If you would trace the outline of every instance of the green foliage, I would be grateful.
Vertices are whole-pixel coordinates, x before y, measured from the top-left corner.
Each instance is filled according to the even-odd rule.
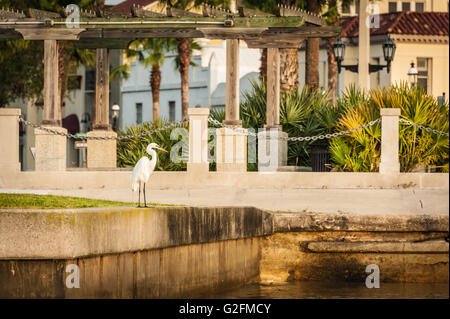
[[[18,98],[32,99],[41,97],[43,88],[43,41],[7,40],[0,40],[0,107],[3,107]],[[0,7],[3,7],[18,10],[25,10],[28,8],[32,8],[56,12],[71,3],[76,4],[83,8],[91,6],[95,4],[97,0],[0,0]],[[65,65],[67,70],[73,69],[81,63],[87,66],[95,65],[95,53],[91,50],[84,50],[76,49],[72,42],[64,41],[65,49],[68,53],[69,59]],[[65,77],[63,80],[67,88],[68,72],[65,72]]]
[[[341,105],[332,106],[329,102],[328,93],[317,90],[312,90],[305,86],[302,90],[294,90],[283,92],[280,98],[280,123],[284,131],[290,136],[310,136],[331,133],[335,131],[337,120],[345,108]],[[245,128],[254,128],[257,132],[259,128],[263,128],[266,122],[266,85],[262,82],[253,82],[251,90],[244,93],[244,98],[240,106],[240,118]],[[288,142],[288,164],[293,165],[310,166],[309,149],[313,141],[305,141],[303,142]],[[225,117],[223,111],[211,111],[211,117],[220,121]],[[321,143],[328,143],[324,141]]]
[[[166,129],[150,135],[129,139],[119,140],[117,144],[117,167],[134,167],[139,159],[144,156],[149,156],[146,152],[147,145],[151,143],[156,143],[169,152],[158,151],[158,163],[155,170],[172,171],[177,171],[186,170],[186,160],[175,164],[170,158],[170,151],[175,144],[181,141],[182,137],[180,136],[178,140],[170,140],[172,129]],[[156,121],[143,123],[139,125],[134,125],[120,131],[118,135],[128,135],[137,134],[145,132],[168,125],[170,122],[166,120],[162,119]],[[185,159],[187,155],[187,150],[185,147],[185,153],[181,154]],[[187,143],[188,136],[186,134],[184,143]]]
[[[449,105],[439,105],[434,97],[428,95],[420,88],[408,86],[405,82],[399,85],[372,90],[367,94],[352,87],[336,103],[349,106],[338,122],[337,127],[338,131],[355,128],[380,117],[380,108],[401,108],[401,118],[409,121],[445,132],[449,131],[448,117],[449,113]],[[346,171],[366,171],[375,172],[379,170],[380,156],[381,126],[378,122],[371,127],[334,139],[330,146],[331,157],[337,170]],[[425,165],[438,167],[444,171],[448,171],[449,164],[449,137],[442,136],[427,132],[405,124],[400,124],[399,139],[399,156],[401,171],[410,172],[419,166]]]
[[[4,107],[16,98],[35,98],[41,95],[43,88],[43,63],[39,62],[43,59],[43,41],[7,40],[5,41],[0,41],[0,107]]]

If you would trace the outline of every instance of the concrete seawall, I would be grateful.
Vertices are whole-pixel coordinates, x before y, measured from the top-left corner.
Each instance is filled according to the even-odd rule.
[[[258,280],[260,253],[260,237],[272,233],[271,214],[252,208],[213,208],[159,207],[142,209],[130,208],[60,210],[18,210],[0,211],[0,298],[168,298],[185,297],[220,289],[228,289]],[[71,264],[78,265],[80,273],[80,288],[67,288],[64,281],[67,277],[66,267]]]
[[[58,210],[0,210],[0,298],[163,298],[194,297],[200,294],[237,287],[256,281],[267,283],[300,280],[365,281],[365,267],[370,264],[378,264],[382,281],[419,282],[448,282],[448,243],[443,239],[449,235],[449,216],[363,216],[344,214],[293,213],[271,213],[251,207],[155,207],[146,209],[126,208]],[[79,265],[80,288],[66,288],[67,275],[66,267],[71,264]]]

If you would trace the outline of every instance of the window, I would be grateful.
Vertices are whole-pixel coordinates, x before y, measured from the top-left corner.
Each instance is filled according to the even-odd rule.
[[[410,2],[402,2],[402,11],[410,11],[411,9],[411,7]]]
[[[174,121],[175,121],[175,116],[176,112],[175,114],[176,102],[174,101],[169,101],[169,120]]]
[[[424,4],[423,2],[417,2],[416,5],[416,11],[419,12],[423,12],[425,11]]]
[[[388,6],[389,10],[388,8],[389,13],[396,12],[397,10],[397,3],[395,2],[389,2],[389,8]]]
[[[341,8],[342,13],[346,14],[350,13],[350,4],[348,3],[342,3]]]
[[[72,90],[80,90],[81,88],[81,86],[82,76],[76,75],[69,75],[68,78],[67,88],[69,91]]]
[[[428,93],[432,92],[431,91],[431,86],[429,74],[430,74],[431,59],[423,58],[417,58],[417,68],[418,72],[417,81],[417,85],[422,88]]]
[[[142,122],[142,116],[143,118],[142,109],[142,103],[136,103],[136,122],[137,124],[141,124]]]
[[[85,82],[85,90],[88,91],[95,91],[96,79],[96,75],[95,70],[88,70],[86,71]]]
[[[358,0],[356,0],[356,12],[359,16],[360,10],[360,1]]]

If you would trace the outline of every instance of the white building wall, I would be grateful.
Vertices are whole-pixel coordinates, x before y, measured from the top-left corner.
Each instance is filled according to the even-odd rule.
[[[202,50],[194,52],[192,59],[196,66],[190,67],[189,74],[189,102],[191,107],[198,105],[202,107],[219,106],[225,105],[226,56],[226,41],[216,40],[211,41],[198,39],[202,46]],[[130,64],[130,78],[122,82],[122,129],[136,123],[136,103],[143,103],[143,122],[152,120],[152,109],[153,105],[151,89],[149,84],[150,68],[145,68],[143,64],[137,61]],[[181,81],[179,71],[175,69],[174,60],[176,56],[173,52],[166,56],[161,71],[162,75],[160,93],[160,107],[159,112],[161,118],[169,119],[169,101],[175,101],[175,120],[181,120]],[[241,94],[251,88],[250,79],[257,79],[259,72],[261,54],[259,49],[249,49],[242,41],[240,52],[239,70]]]

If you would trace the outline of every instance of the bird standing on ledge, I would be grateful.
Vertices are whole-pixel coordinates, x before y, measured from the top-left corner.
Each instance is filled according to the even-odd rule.
[[[146,191],[145,193],[146,184],[154,170],[157,162],[157,154],[154,148],[166,152],[168,152],[162,148],[155,143],[152,143],[147,146],[146,152],[151,156],[151,159],[145,156],[139,159],[132,171],[131,180],[131,188],[133,192],[139,190],[138,201],[138,207],[141,207],[140,203],[141,183],[143,183],[144,207],[146,207]]]

